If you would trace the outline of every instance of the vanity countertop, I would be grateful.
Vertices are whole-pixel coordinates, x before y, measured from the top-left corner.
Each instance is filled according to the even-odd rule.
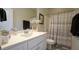
[[[17,44],[23,42],[27,40],[31,40],[31,39],[36,37],[42,35],[46,34],[46,32],[34,32],[28,36],[23,36],[22,33],[19,33],[15,35],[11,35],[11,37],[8,42],[8,43],[5,44],[1,46],[1,48],[5,48],[9,46]]]

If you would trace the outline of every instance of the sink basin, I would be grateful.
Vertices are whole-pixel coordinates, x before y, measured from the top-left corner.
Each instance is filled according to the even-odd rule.
[[[0,36],[0,45],[2,45],[8,43],[9,39],[10,39],[10,35],[6,35],[8,36]]]
[[[21,36],[28,37],[32,35],[32,32],[27,32],[29,33],[21,33]]]
[[[18,35],[26,37],[28,37],[32,35],[32,30],[22,30],[24,31],[20,31],[19,30]]]

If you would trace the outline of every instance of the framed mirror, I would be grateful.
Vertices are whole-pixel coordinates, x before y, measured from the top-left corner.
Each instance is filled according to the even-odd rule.
[[[39,24],[44,24],[44,15],[40,13],[39,14],[39,22],[40,20]]]

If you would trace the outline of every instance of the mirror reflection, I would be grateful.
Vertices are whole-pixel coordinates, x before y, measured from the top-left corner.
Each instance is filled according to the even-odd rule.
[[[17,30],[21,30],[30,29],[31,27],[30,21],[38,19],[37,18],[37,12],[36,8],[13,8],[13,26],[14,24],[13,29]]]

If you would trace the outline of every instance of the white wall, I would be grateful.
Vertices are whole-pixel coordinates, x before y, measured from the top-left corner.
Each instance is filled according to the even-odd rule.
[[[73,36],[72,37],[72,49],[75,50],[79,50],[79,37]]]
[[[48,9],[44,8],[39,8],[38,11],[38,19],[39,17],[39,13],[43,14],[44,16],[44,24],[39,24],[38,32],[39,31],[46,31],[47,26],[46,28],[47,20],[48,20],[46,16],[47,16],[48,12]]]
[[[6,12],[7,17],[7,21],[0,22],[0,28],[3,29],[7,30],[11,30],[13,26],[13,9],[9,8],[4,8],[4,9]]]

